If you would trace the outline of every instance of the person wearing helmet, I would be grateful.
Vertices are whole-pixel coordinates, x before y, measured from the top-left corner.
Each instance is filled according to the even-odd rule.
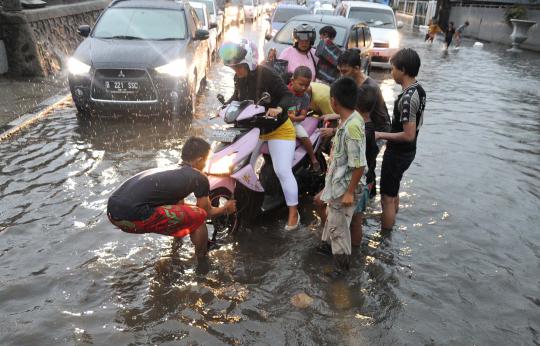
[[[228,42],[223,44],[219,51],[220,57],[225,65],[232,68],[235,72],[234,81],[234,92],[229,101],[259,100],[264,92],[268,92],[272,98],[268,107],[267,115],[278,119],[272,128],[266,129],[261,129],[261,140],[268,142],[268,146],[274,170],[280,182],[289,211],[288,221],[285,230],[293,230],[299,227],[300,220],[298,212],[298,186],[292,171],[292,167],[296,143],[296,135],[294,126],[287,114],[288,110],[294,107],[294,97],[279,75],[269,67],[258,64],[258,50],[256,45],[245,38],[237,43]]]
[[[292,74],[298,66],[306,66],[312,70],[312,80],[315,80],[316,76],[316,67],[318,62],[318,58],[315,55],[314,45],[316,37],[316,32],[314,27],[308,24],[304,23],[294,28],[293,33],[293,46],[287,48],[280,53],[279,58],[280,59],[288,61],[288,72]]]

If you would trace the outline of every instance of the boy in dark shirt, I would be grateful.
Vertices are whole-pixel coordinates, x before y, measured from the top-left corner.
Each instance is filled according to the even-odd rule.
[[[209,180],[202,172],[205,166],[210,149],[210,145],[201,138],[191,137],[185,142],[181,156],[183,161],[180,167],[168,168],[157,168],[144,171],[127,180],[113,192],[108,201],[107,212],[110,222],[125,232],[137,234],[154,233],[181,238],[189,234],[194,245],[197,258],[204,258],[207,252],[208,234],[205,222],[207,216],[212,217],[224,214],[230,214],[236,212],[236,202],[231,200],[222,207],[216,208],[211,206],[209,195]],[[196,206],[184,204],[184,199],[193,192],[197,199]]]
[[[398,97],[394,105],[391,133],[375,132],[376,140],[382,139],[387,140],[386,150],[384,154],[381,170],[380,188],[382,211],[382,220],[381,229],[386,230],[391,230],[395,224],[395,220],[399,207],[399,187],[404,172],[408,169],[415,157],[417,138],[423,122],[423,116],[426,100],[426,93],[416,79],[421,64],[420,57],[413,49],[408,48],[399,50],[390,60],[392,68],[391,73],[395,81],[402,86],[403,91]]]
[[[456,31],[453,22],[450,22],[447,30],[445,33],[445,49],[447,50],[449,47],[451,43]]]

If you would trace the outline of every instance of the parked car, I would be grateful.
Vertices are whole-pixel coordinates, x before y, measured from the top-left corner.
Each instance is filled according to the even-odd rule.
[[[265,58],[271,48],[276,48],[278,56],[286,47],[293,45],[293,32],[294,28],[301,24],[306,23],[314,27],[317,34],[315,45],[316,46],[320,39],[318,35],[319,30],[323,27],[329,25],[334,27],[337,33],[334,43],[344,49],[358,48],[361,52],[362,64],[363,71],[368,75],[371,67],[371,57],[373,46],[369,27],[364,23],[354,19],[345,18],[338,16],[312,15],[300,15],[289,20],[273,38],[264,45]]]
[[[258,15],[257,0],[243,0],[243,6],[245,18],[247,20],[254,21],[257,17]]]
[[[287,21],[293,17],[300,15],[307,14],[311,13],[307,7],[299,5],[293,4],[279,4],[270,18],[268,19],[270,24],[265,36],[273,36],[284,26]]]
[[[200,2],[190,1],[190,4],[195,11],[200,22],[201,28],[209,31],[208,46],[208,60],[212,62],[217,55],[218,46],[217,29],[217,23],[210,23],[210,16],[208,12],[206,4]]]
[[[313,14],[318,15],[316,14],[323,15],[333,15],[334,13],[334,7],[330,4],[324,4],[318,7],[317,7],[313,10]]]
[[[245,16],[243,6],[243,0],[229,0],[231,1],[225,4],[225,27],[227,28],[234,24],[245,23]]]
[[[373,37],[374,45],[372,60],[373,66],[386,68],[390,68],[389,60],[393,54],[399,50],[400,42],[400,36],[398,31],[403,25],[402,21],[397,23],[393,9],[389,6],[376,3],[360,1],[344,1],[338,5],[334,14],[343,16],[347,18],[354,18],[367,23],[370,28]]]
[[[218,39],[222,35],[224,28],[224,11],[220,10],[216,2],[216,0],[190,0],[193,1],[198,2],[206,4],[208,12],[210,16],[210,23],[216,23],[217,25],[217,33]]]
[[[189,3],[164,0],[118,0],[113,2],[102,12],[93,30],[87,25],[80,26],[78,32],[86,38],[78,47],[68,62],[68,80],[74,102],[81,116],[87,116],[95,112],[108,114],[123,111],[137,111],[155,113],[167,112],[176,115],[186,113],[192,116],[195,106],[195,97],[206,75],[208,64],[208,42],[209,32],[198,27],[198,21],[195,12]]]

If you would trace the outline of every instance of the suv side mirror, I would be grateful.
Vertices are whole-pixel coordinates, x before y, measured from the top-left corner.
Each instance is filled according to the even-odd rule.
[[[77,30],[78,34],[84,37],[88,37],[91,31],[91,27],[88,25],[80,25]]]
[[[403,23],[402,21],[398,21],[397,24],[397,28],[400,29],[402,28],[404,24]]]
[[[196,29],[194,40],[205,40],[209,38],[209,32],[206,30],[202,29],[198,29],[197,31]]]

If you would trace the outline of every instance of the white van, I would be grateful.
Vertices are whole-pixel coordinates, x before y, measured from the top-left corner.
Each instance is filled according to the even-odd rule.
[[[343,1],[337,7],[335,11],[335,15],[359,19],[367,24],[370,28],[374,44],[372,56],[372,66],[386,68],[390,68],[389,60],[394,53],[398,50],[400,45],[400,36],[398,30],[404,25],[400,22],[397,22],[392,8],[386,5],[376,3],[360,1]]]

